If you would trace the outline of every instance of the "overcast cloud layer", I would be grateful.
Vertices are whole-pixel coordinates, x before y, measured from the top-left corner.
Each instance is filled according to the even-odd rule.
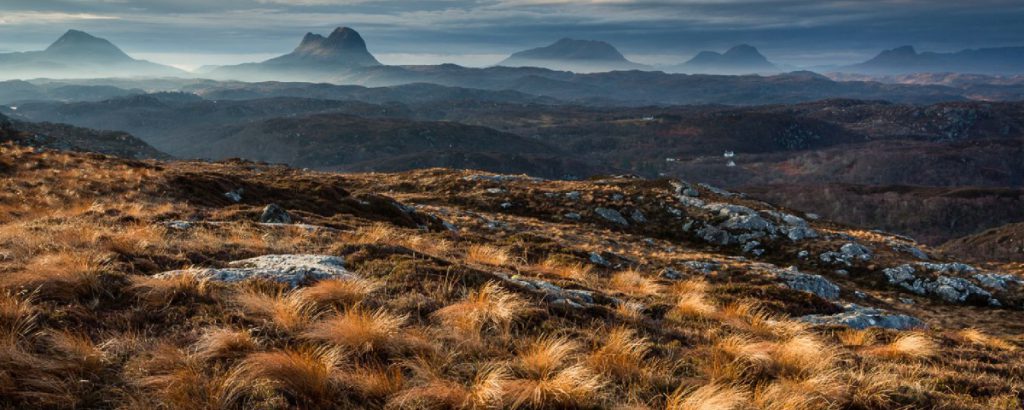
[[[371,50],[386,63],[435,63],[445,61],[481,66],[495,63],[513,51],[544,45],[563,37],[609,40],[633,60],[654,64],[678,64],[703,49],[720,50],[742,42],[759,47],[770,59],[784,64],[805,65],[854,62],[872,56],[880,50],[910,43],[921,50],[946,51],[982,47],[1024,45],[1024,0],[418,0],[1,0],[0,5],[0,51],[19,51],[43,48],[68,28],[78,28],[109,39],[133,55],[186,67],[257,60],[290,51],[307,31],[326,33],[338,25],[351,26],[364,35]]]

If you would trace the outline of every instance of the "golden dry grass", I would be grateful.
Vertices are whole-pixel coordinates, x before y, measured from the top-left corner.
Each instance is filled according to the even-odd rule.
[[[664,288],[655,280],[644,275],[636,270],[630,269],[614,273],[608,283],[608,287],[612,290],[633,296],[652,296],[660,294]]]
[[[299,290],[301,297],[314,303],[323,306],[337,305],[342,306],[351,306],[360,303],[370,294],[381,288],[381,284],[373,280],[358,278],[350,279],[335,279],[323,280],[303,289]]]
[[[479,244],[473,244],[466,250],[465,261],[469,263],[490,266],[506,266],[513,260],[507,249],[502,248],[489,245]]]
[[[310,324],[315,317],[319,313],[315,306],[298,292],[285,293],[281,292],[270,294],[257,290],[245,290],[234,296],[233,302],[241,311],[256,318],[264,319],[274,326],[286,332],[300,331]]]
[[[370,312],[360,308],[352,308],[344,312],[311,325],[302,335],[303,338],[325,342],[352,351],[360,352],[385,351],[395,348],[401,341],[400,333],[402,326],[409,318],[392,314],[382,309]]]
[[[626,328],[616,328],[609,331],[602,342],[588,357],[586,361],[589,367],[609,377],[622,381],[634,381],[644,378],[653,365],[646,360],[651,349],[651,345],[648,340],[637,336],[634,331]]]
[[[1018,347],[1000,338],[989,335],[978,329],[972,328],[959,331],[955,335],[964,343],[975,345],[997,350],[1013,351],[1017,350]]]
[[[890,343],[865,350],[864,353],[870,356],[891,360],[915,360],[926,359],[934,356],[938,350],[936,343],[923,334],[912,333],[899,336]]]
[[[525,310],[526,304],[520,297],[507,291],[495,282],[491,282],[476,290],[470,291],[463,300],[438,310],[434,314],[444,325],[465,335],[478,336],[485,327],[491,325],[503,330],[507,330],[510,323]]]
[[[695,389],[681,389],[669,396],[666,407],[667,410],[739,410],[748,408],[749,392],[738,386],[715,384],[708,384]]]
[[[216,328],[207,330],[197,342],[192,347],[197,356],[205,360],[211,360],[237,358],[254,351],[258,350],[260,346],[259,342],[253,337],[250,331],[224,328]]]

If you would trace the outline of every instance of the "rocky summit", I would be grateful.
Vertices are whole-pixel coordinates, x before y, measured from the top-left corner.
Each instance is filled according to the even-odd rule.
[[[1021,402],[1024,285],[1019,264],[954,260],[906,237],[847,226],[709,185],[675,179],[646,179],[623,175],[572,181],[439,168],[396,173],[334,174],[239,160],[212,162],[126,159],[8,143],[0,147],[0,336],[0,402],[9,407],[90,408],[257,408],[720,408],[793,409],[1012,408]]]

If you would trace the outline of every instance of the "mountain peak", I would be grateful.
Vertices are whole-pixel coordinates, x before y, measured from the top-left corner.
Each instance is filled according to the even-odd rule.
[[[748,73],[772,71],[778,70],[771,62],[754,47],[747,44],[741,44],[732,47],[724,53],[720,53],[712,51],[701,51],[682,66],[686,71],[699,72],[728,73]]]
[[[528,66],[543,67],[581,72],[639,69],[645,66],[630,61],[610,43],[596,40],[583,40],[568,38],[563,38],[547,46],[521,51],[513,54],[508,58],[500,63],[501,66]]]
[[[129,56],[109,41],[105,39],[97,37],[83,31],[73,29],[68,31],[46,49],[46,53],[63,57],[69,57],[111,61],[122,60],[132,60]]]
[[[303,38],[299,46],[290,54],[271,60],[271,62],[286,62],[293,63],[297,61],[320,63],[336,63],[357,66],[376,66],[380,64],[368,51],[364,40],[359,33],[349,27],[338,27],[330,33],[328,37],[308,32]]]

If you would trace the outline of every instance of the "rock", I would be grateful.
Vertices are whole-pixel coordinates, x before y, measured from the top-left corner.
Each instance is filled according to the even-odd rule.
[[[592,304],[594,303],[593,292],[582,290],[569,289],[562,292],[567,296],[582,303]]]
[[[642,211],[638,209],[634,209],[630,216],[631,219],[635,222],[639,224],[642,224],[647,222],[647,220],[645,216]]]
[[[704,274],[709,274],[721,268],[721,264],[716,262],[698,261],[688,261],[683,263],[683,266],[700,272]]]
[[[761,250],[759,251],[763,252],[763,250],[758,248],[761,244],[760,242],[756,241],[752,241],[745,243],[743,247],[743,252],[746,253],[752,253]]]
[[[986,273],[982,273],[972,276],[984,286],[990,288],[1000,290],[1006,290],[1012,286],[1024,286],[1024,280],[1011,274]]]
[[[191,229],[195,224],[189,221],[177,220],[169,221],[164,224],[169,228],[177,230],[186,230]]]
[[[969,303],[995,305],[999,304],[998,300],[993,299],[991,292],[984,290],[966,279],[941,274],[933,279],[918,277],[916,268],[908,263],[895,267],[883,269],[884,274],[890,284],[901,287],[915,294],[933,296],[949,303],[960,304]],[[949,270],[942,270],[942,268],[949,268],[948,264],[919,263],[918,267],[923,267],[926,271],[939,272],[949,272]],[[964,267],[956,267],[960,269]]]
[[[504,202],[500,204],[500,207],[503,209],[508,209],[512,208],[513,204],[509,202]]]
[[[629,226],[629,222],[617,211],[613,209],[598,207],[594,211],[600,216],[604,219],[622,226]]]
[[[940,263],[918,262],[916,265],[930,271],[946,274],[974,274],[978,269],[970,265],[962,263]]]
[[[850,242],[843,245],[840,249],[840,253],[850,259],[855,259],[863,261],[869,261],[872,257],[872,252],[866,247],[854,242]]]
[[[839,252],[833,251],[825,252],[819,255],[819,259],[826,264],[852,266],[854,262],[865,262],[871,260],[872,254],[868,248],[855,242],[849,242],[841,246]]]
[[[680,280],[685,276],[680,272],[671,268],[667,268],[662,272],[660,276],[666,279],[673,280]]]
[[[706,242],[724,246],[736,242],[735,238],[728,232],[711,225],[707,225],[697,230],[697,235]]]
[[[491,194],[501,194],[507,192],[505,189],[501,188],[489,188],[485,190],[486,193]]]
[[[570,220],[577,221],[581,220],[581,215],[577,213],[571,212],[569,213],[564,214],[565,218]]]
[[[235,203],[237,203],[241,202],[242,198],[242,194],[243,190],[241,188],[239,189],[230,191],[223,194],[225,197]]]
[[[624,198],[625,197],[621,194],[618,193],[614,194],[613,193],[611,200],[617,202],[622,201]]]
[[[796,226],[798,227],[789,227],[781,228],[786,235],[790,240],[795,242],[810,238],[815,238],[819,237],[818,232],[813,229],[806,227]]]
[[[777,274],[786,284],[791,289],[812,293],[826,300],[837,300],[840,295],[840,287],[820,275],[803,273],[798,271],[794,266],[786,270],[780,270]]]
[[[291,224],[292,219],[285,209],[274,203],[265,206],[260,217],[260,222],[264,223],[285,224]]]
[[[231,262],[228,268],[217,268],[182,270],[166,272],[155,275],[157,277],[168,278],[184,274],[194,274],[199,278],[212,281],[232,283],[257,278],[288,284],[292,287],[297,287],[309,282],[330,279],[350,279],[356,277],[344,268],[342,257],[319,255],[266,255],[249,259]]]
[[[810,256],[810,252],[806,250],[802,250],[798,252],[797,257],[800,259],[806,259]]]
[[[566,198],[572,201],[579,201],[581,197],[581,196],[580,192],[573,191],[565,194]]]
[[[947,302],[961,304],[970,301],[977,301],[992,304],[992,294],[973,284],[964,278],[952,277],[943,275],[932,281],[925,282],[925,286],[928,292],[937,296],[941,299]]]
[[[695,198],[700,196],[700,195],[699,191],[691,187],[689,187],[684,189],[681,193],[686,196]]]
[[[607,267],[611,266],[610,262],[609,262],[599,254],[595,252],[591,252],[589,255],[589,259],[591,263],[602,266]]]
[[[715,194],[726,197],[732,197],[739,195],[704,183],[699,183],[698,185],[707,190]]]
[[[809,323],[823,325],[838,325],[847,326],[854,329],[864,329],[872,327],[900,330],[906,330],[927,327],[925,323],[914,317],[902,314],[892,314],[880,309],[860,306],[852,303],[844,306],[844,312],[831,315],[809,315],[798,318],[802,321]]]

